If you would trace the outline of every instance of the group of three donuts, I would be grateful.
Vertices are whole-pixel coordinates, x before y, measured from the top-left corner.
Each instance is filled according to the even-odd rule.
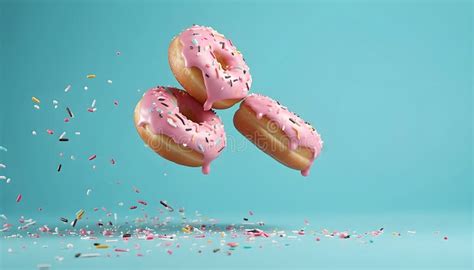
[[[235,128],[260,149],[281,163],[293,169],[300,170],[302,175],[307,176],[314,160],[320,153],[323,143],[316,129],[276,101],[266,96],[248,93],[251,87],[252,79],[247,65],[242,55],[231,41],[211,28],[194,25],[173,39],[169,47],[168,56],[171,70],[184,89],[158,86],[147,91],[136,106],[134,116],[135,125],[140,136],[150,148],[163,157],[178,164],[195,167],[202,166],[202,172],[207,175],[210,170],[210,162],[219,156],[226,145],[226,135],[222,121],[212,109],[227,109],[243,99],[233,118]]]

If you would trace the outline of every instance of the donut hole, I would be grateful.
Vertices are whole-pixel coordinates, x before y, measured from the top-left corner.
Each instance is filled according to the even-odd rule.
[[[202,105],[201,105],[197,102],[186,102],[186,100],[183,95],[176,95],[177,99],[176,100],[177,105],[179,108],[179,112],[183,115],[189,120],[196,123],[201,123],[206,121],[206,119],[203,114],[202,116],[200,113],[195,113],[202,110]]]
[[[203,122],[202,119],[199,119],[196,114],[194,114],[191,108],[184,106],[180,106],[180,113],[182,114],[188,119],[196,123],[199,123]]]
[[[230,58],[223,54],[218,51],[213,51],[214,56],[215,54],[216,60],[221,66],[224,70],[226,70],[230,69],[231,65],[230,62]]]

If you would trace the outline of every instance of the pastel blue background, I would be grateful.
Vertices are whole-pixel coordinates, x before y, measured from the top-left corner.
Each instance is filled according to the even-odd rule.
[[[420,238],[397,241],[389,239],[375,247],[326,243],[315,248],[311,243],[285,250],[250,252],[231,257],[182,254],[152,258],[80,262],[68,260],[54,269],[92,266],[131,267],[138,263],[145,267],[227,267],[414,268],[472,268],[472,64],[473,10],[471,1],[380,1],[260,2],[240,1],[195,3],[188,1],[0,1],[0,39],[0,145],[7,147],[9,152],[0,151],[0,162],[8,165],[0,173],[12,178],[11,183],[0,182],[1,212],[14,220],[23,215],[58,223],[58,216],[71,215],[81,208],[106,207],[125,215],[130,214],[128,207],[140,198],[156,204],[160,200],[230,222],[240,222],[250,209],[261,219],[276,226],[297,229],[307,217],[315,228],[354,229],[365,231],[384,226],[392,231],[417,230]],[[232,117],[237,107],[218,112],[225,124],[230,145],[212,165],[210,175],[202,175],[199,168],[181,167],[163,159],[144,147],[134,128],[132,117],[133,108],[145,90],[156,85],[178,85],[168,66],[167,49],[172,37],[193,23],[211,26],[231,39],[245,56],[253,78],[252,91],[274,97],[314,125],[323,136],[324,149],[307,178],[281,165],[251,145],[233,128]],[[0,268],[34,268],[41,257],[54,258],[41,249],[27,260],[7,254],[7,240],[0,239]],[[77,116],[69,123],[63,123],[68,105]],[[32,95],[42,100],[40,111],[33,109]],[[431,234],[437,229],[450,237],[449,242]],[[97,100],[97,111],[93,114],[86,111],[93,99]],[[65,130],[70,141],[63,144],[56,139]],[[59,100],[59,109],[52,109],[52,99]],[[24,194],[21,204],[14,201],[19,193]],[[55,136],[46,135],[45,129],[54,129]],[[60,174],[55,171],[59,163],[64,165]],[[67,84],[73,85],[69,93],[63,92]],[[116,167],[109,164],[110,157],[117,160]],[[85,79],[91,73],[98,74],[96,79]],[[86,160],[92,154],[98,154],[95,161]],[[133,185],[141,190],[140,195],[133,192]],[[93,189],[90,196],[85,195],[87,188]]]

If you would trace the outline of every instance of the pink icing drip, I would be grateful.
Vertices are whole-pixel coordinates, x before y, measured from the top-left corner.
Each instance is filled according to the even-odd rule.
[[[310,124],[306,122],[282,105],[268,97],[261,95],[251,94],[244,99],[244,104],[250,107],[256,114],[258,119],[260,119],[265,116],[275,123],[276,123],[278,127],[282,129],[289,139],[289,146],[291,150],[295,150],[299,147],[306,147],[312,150],[313,154],[310,165],[300,172],[304,176],[309,175],[310,168],[314,160],[320,154],[323,144],[321,138],[317,131]]]
[[[139,126],[148,126],[154,134],[163,134],[170,137],[177,143],[203,154],[204,163],[202,167],[202,172],[207,175],[210,170],[210,162],[216,158],[226,145],[226,137],[223,125],[219,117],[212,111],[203,111],[201,105],[188,94],[184,91],[173,88],[165,87],[158,87],[149,90],[144,95],[141,104],[140,113]],[[199,123],[193,122],[180,112],[179,107],[188,108],[194,113],[194,117]]]
[[[203,106],[204,110],[210,110],[214,102],[229,99],[240,99],[245,97],[250,89],[252,81],[248,66],[245,62],[242,55],[230,41],[210,27],[194,26],[181,33],[179,37],[183,48],[182,54],[184,56],[186,67],[195,67],[201,70],[206,89],[207,99]],[[217,60],[216,54],[220,59],[224,59],[226,65],[224,68]]]

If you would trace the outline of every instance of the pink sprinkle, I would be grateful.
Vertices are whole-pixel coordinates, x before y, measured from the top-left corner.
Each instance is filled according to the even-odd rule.
[[[131,206],[130,209],[132,210],[137,208],[137,206]]]
[[[199,235],[195,235],[195,238],[205,238],[205,235],[203,234]]]
[[[87,111],[92,113],[93,111],[94,113],[94,108],[88,108]]]
[[[22,198],[22,194],[18,194],[17,199],[16,197],[16,202],[19,203],[20,202]]]
[[[300,235],[305,235],[305,232],[302,230],[301,230],[297,233]]]
[[[117,248],[113,251],[118,252],[128,252],[128,250],[126,249]]]
[[[65,122],[67,122],[65,123],[69,122],[70,119],[69,118],[65,118],[64,121]]]
[[[174,254],[173,253],[173,251],[171,250],[167,250],[167,253],[170,255]]]
[[[91,156],[87,159],[89,160],[93,160],[97,157],[96,156],[95,154]]]
[[[442,239],[447,240],[448,240],[448,237],[446,236]]]
[[[119,103],[116,99],[114,102],[115,107],[116,106],[120,105],[119,104]]]
[[[239,243],[235,242],[230,242],[226,244],[231,247],[235,247],[239,246]]]
[[[54,134],[54,131],[49,129],[45,130],[47,131],[47,133],[51,135]]]
[[[113,159],[110,160],[112,161],[110,161],[112,165],[115,165],[116,163],[117,162]]]
[[[252,216],[255,214],[251,211],[249,211],[249,215]]]
[[[143,254],[139,253],[137,253],[138,258],[139,257],[143,257]]]
[[[142,200],[138,200],[137,202],[141,204],[146,206],[147,204],[148,203]]]
[[[153,234],[149,234],[146,236],[146,240],[153,240],[154,239],[154,235]]]

